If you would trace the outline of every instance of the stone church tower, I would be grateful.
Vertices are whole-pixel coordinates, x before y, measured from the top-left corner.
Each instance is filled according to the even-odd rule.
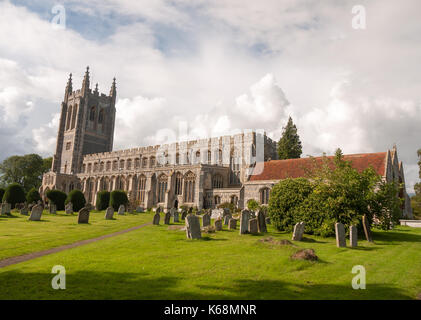
[[[98,83],[93,91],[90,88],[90,84],[89,67],[87,67],[81,90],[72,91],[72,75],[71,73],[65,90],[64,99],[61,105],[61,113],[57,139],[56,153],[53,158],[52,171],[59,174],[76,174],[81,172],[82,164],[84,155],[95,153],[112,152],[116,109],[115,110],[116,94],[116,84],[114,78],[109,95],[100,94],[98,90]]]

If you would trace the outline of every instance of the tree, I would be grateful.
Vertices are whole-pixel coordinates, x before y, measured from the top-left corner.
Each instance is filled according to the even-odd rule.
[[[37,189],[36,188],[32,188],[27,194],[26,196],[26,200],[28,204],[35,203],[42,200],[40,195]]]
[[[76,189],[71,191],[70,191],[65,201],[66,206],[69,202],[72,202],[74,211],[78,211],[82,209],[85,205],[86,204],[86,200],[84,195],[82,191]]]
[[[115,190],[110,193],[110,201],[109,206],[113,207],[115,211],[117,211],[120,205],[126,205],[128,202],[128,198],[126,192],[125,192],[121,190]]]
[[[99,210],[105,210],[109,206],[110,198],[110,192],[106,191],[99,191],[97,194],[96,205],[96,209]]]
[[[283,128],[283,132],[278,144],[278,153],[279,159],[291,159],[300,158],[302,151],[302,147],[300,139],[295,125],[290,116],[287,125]]]
[[[11,184],[7,187],[2,199],[3,203],[4,202],[10,203],[12,208],[15,208],[16,203],[24,203],[26,200],[25,193],[21,185],[17,184],[18,183],[15,183]]]
[[[53,189],[53,190],[48,191],[46,195],[50,202],[55,204],[57,208],[57,210],[64,210],[65,201],[67,197],[66,193],[62,192],[63,191]]]
[[[3,184],[17,183],[21,185],[27,193],[32,188],[39,188],[42,181],[42,175],[50,169],[52,158],[48,158],[44,159],[36,154],[27,154],[29,155],[19,156],[15,155],[5,159],[0,165],[0,178]]]
[[[421,219],[421,182],[417,182],[414,186],[415,195],[411,198],[411,204],[413,211],[414,216],[420,219]],[[421,150],[420,148],[417,152],[417,154],[419,159],[418,163],[419,167],[419,177],[421,180]]]

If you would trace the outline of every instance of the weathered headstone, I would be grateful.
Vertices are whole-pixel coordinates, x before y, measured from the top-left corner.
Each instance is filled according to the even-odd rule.
[[[346,247],[346,243],[345,230],[344,225],[341,223],[336,223],[335,226],[336,239],[336,243],[337,247]]]
[[[294,227],[292,239],[294,241],[301,241],[304,233],[305,223],[303,222],[299,222],[301,223],[297,223]]]
[[[39,221],[41,220],[41,216],[43,211],[43,207],[40,205],[36,205],[32,207],[31,214],[29,218],[29,220],[34,221]]]
[[[140,206],[137,206],[136,208],[136,212],[139,213],[143,213],[144,212],[144,208]]]
[[[226,215],[224,218],[224,225],[228,225],[229,224],[229,220],[232,218],[231,213],[230,215]]]
[[[369,222],[366,215],[363,215],[362,220],[364,232],[365,236],[367,241],[372,242],[372,236]]]
[[[183,210],[181,215],[181,219],[184,220],[185,220],[185,219],[187,215],[187,211],[185,210]]]
[[[211,218],[214,219],[223,218],[224,210],[222,209],[213,209],[211,214]]]
[[[73,204],[74,203],[70,202],[66,204],[65,209],[65,213],[68,214],[73,214]]]
[[[250,217],[250,213],[248,210],[244,210],[241,212],[240,223],[240,230],[239,234],[246,234],[248,231],[248,226]]]
[[[8,214],[6,215],[10,214],[11,210],[11,205],[12,204],[8,203],[5,202],[1,204],[1,213],[2,215],[4,214]]]
[[[267,228],[266,223],[265,216],[263,212],[264,211],[259,211],[257,215],[258,227],[258,232],[262,233],[266,233],[267,232]]]
[[[155,213],[154,217],[153,218],[153,224],[155,225],[159,225],[160,219],[160,215],[159,213]]]
[[[85,224],[89,223],[89,218],[90,212],[88,208],[87,207],[83,207],[78,213],[78,224]]]
[[[177,222],[179,222],[179,212],[177,211],[175,211],[173,215],[173,219],[174,223]]]
[[[227,216],[231,216],[231,213],[229,208],[223,208],[223,217]]]
[[[207,213],[203,215],[202,219],[202,223],[203,227],[206,227],[210,225],[211,223],[211,218],[209,214],[210,213]]]
[[[237,225],[237,220],[232,218],[229,221],[228,225],[228,229],[231,230],[235,230]]]
[[[112,220],[113,218],[114,213],[114,209],[113,207],[109,207],[106,209],[105,218],[107,220]]]
[[[215,231],[222,231],[222,219],[218,219],[214,221]]]
[[[166,224],[170,224],[170,222],[171,214],[168,212],[167,212],[164,217],[164,223]]]
[[[248,226],[248,232],[251,234],[257,234],[258,232],[258,222],[256,218],[251,218],[253,219],[249,219]]]
[[[358,243],[358,238],[357,227],[355,225],[351,225],[353,226],[350,226],[350,246],[353,247],[357,247]]]
[[[56,214],[57,210],[57,208],[56,204],[52,203],[51,203],[49,207],[49,213],[52,214]]]
[[[20,214],[22,215],[26,215],[27,217],[28,213],[28,207],[26,205],[20,210]]]
[[[186,228],[186,235],[188,239],[200,239],[201,237],[201,230],[200,226],[199,217],[195,216],[196,215],[189,214],[186,218],[185,222]]]
[[[118,211],[118,215],[124,215],[125,211],[125,207],[123,204],[119,206]]]

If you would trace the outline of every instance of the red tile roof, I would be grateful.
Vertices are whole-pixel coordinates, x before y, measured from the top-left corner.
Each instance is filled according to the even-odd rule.
[[[263,172],[249,177],[249,181],[274,180],[280,180],[288,178],[293,178],[304,177],[306,174],[306,169],[311,169],[314,165],[313,159],[315,159],[317,164],[321,164],[323,157],[315,157],[311,158],[305,158],[282,160],[273,160],[264,162]],[[385,174],[386,152],[379,153],[372,153],[360,154],[344,155],[344,159],[351,162],[352,167],[361,172],[365,169],[371,166],[379,175],[384,176]],[[258,166],[255,167],[254,172],[258,171]],[[329,156],[328,159],[333,159],[335,156]]]

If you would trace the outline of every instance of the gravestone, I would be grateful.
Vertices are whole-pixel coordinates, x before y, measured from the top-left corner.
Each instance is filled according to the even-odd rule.
[[[231,216],[231,213],[229,208],[223,208],[223,217],[227,216]]]
[[[181,219],[184,220],[185,220],[187,213],[187,211],[185,210],[183,210],[181,215]]]
[[[229,224],[229,220],[232,218],[231,213],[230,215],[226,215],[224,218],[224,225],[228,225]]]
[[[266,223],[265,216],[263,212],[264,211],[259,211],[257,215],[258,227],[258,232],[262,233],[266,233],[267,232],[267,228]]]
[[[240,230],[239,234],[246,234],[248,231],[248,226],[250,217],[250,213],[248,210],[244,210],[241,212],[240,223]]]
[[[191,213],[193,213],[193,207],[190,207],[188,210],[189,215]]]
[[[120,205],[118,209],[118,215],[124,215],[125,211],[125,207],[124,205]]]
[[[211,218],[214,219],[223,218],[224,212],[224,210],[222,209],[213,209],[211,214]]]
[[[23,215],[27,216],[28,214],[28,208],[26,205],[20,210],[20,214]]]
[[[301,241],[304,233],[305,223],[303,222],[299,222],[301,223],[297,223],[294,227],[292,239],[294,241]]]
[[[43,211],[43,207],[40,205],[36,205],[32,207],[31,214],[29,218],[29,220],[34,221],[39,221],[41,220],[41,216]]]
[[[168,212],[167,212],[164,217],[164,224],[170,224],[170,222],[171,214]]]
[[[341,223],[336,223],[335,226],[336,239],[336,243],[337,247],[346,247],[346,241],[344,225]]]
[[[177,211],[175,211],[173,217],[174,224],[175,222],[179,222],[179,212]]]
[[[211,218],[209,214],[210,213],[207,213],[203,215],[202,220],[203,227],[205,227],[210,226],[211,222]]]
[[[362,220],[364,232],[365,236],[367,241],[372,242],[373,242],[372,237],[370,226],[369,222],[366,215],[363,215]]]
[[[70,202],[65,206],[65,213],[68,214],[73,214],[73,204],[74,203]]]
[[[155,211],[157,213],[161,213],[162,210],[161,207],[157,207]]]
[[[350,246],[353,247],[357,247],[358,239],[357,227],[355,225],[351,225],[353,226],[350,226]]]
[[[185,222],[186,228],[186,235],[188,239],[200,239],[201,237],[201,231],[199,219],[200,218],[195,215],[189,214],[186,218]]]
[[[218,219],[214,221],[215,231],[222,231],[222,219]]]
[[[232,218],[229,221],[228,225],[228,229],[231,230],[235,230],[237,225],[237,220]]]
[[[85,224],[89,223],[89,218],[90,212],[88,208],[87,207],[83,207],[78,213],[78,224]]]
[[[56,204],[51,203],[49,207],[49,213],[52,214],[56,214],[57,208]]]
[[[156,213],[153,218],[153,224],[155,225],[159,225],[160,219],[160,214],[158,213]]]
[[[5,202],[1,204],[1,212],[2,216],[4,214],[9,215],[11,211],[11,205],[12,204],[8,203]]]
[[[258,232],[258,220],[255,218],[253,218],[249,220],[248,228],[248,232],[251,234],[257,234]]]
[[[144,212],[144,208],[140,206],[136,207],[136,212],[139,213],[143,213]]]
[[[270,217],[266,217],[265,220],[267,225],[270,225],[271,224],[271,220]]]
[[[105,218],[107,220],[112,220],[113,218],[114,213],[114,209],[113,207],[109,207],[106,209]]]

